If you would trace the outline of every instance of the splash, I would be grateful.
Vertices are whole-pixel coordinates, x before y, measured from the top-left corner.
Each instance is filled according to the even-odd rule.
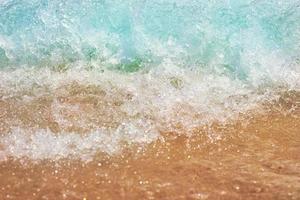
[[[276,102],[284,92],[300,93],[300,2],[295,0],[243,1],[234,0],[220,1],[185,0],[121,1],[94,0],[88,1],[57,1],[37,0],[33,1],[5,0],[0,2],[0,112],[0,150],[6,155],[17,158],[27,157],[34,159],[57,159],[69,157],[89,159],[98,152],[104,152],[110,155],[120,152],[124,143],[145,145],[157,140],[163,140],[163,133],[170,132],[189,135],[196,129],[203,129],[218,124],[229,124],[246,116],[265,112],[264,104]],[[220,135],[215,136],[207,131],[212,141],[220,139]]]
[[[224,1],[203,1],[199,0],[181,1],[174,0],[136,1],[107,1],[103,0],[93,1],[49,1],[45,0],[31,1],[12,0],[2,2],[0,16],[0,52],[2,66],[13,65],[62,65],[80,60],[91,61],[103,64],[107,67],[129,71],[135,71],[150,65],[154,67],[168,58],[181,67],[209,68],[229,73],[240,78],[246,78],[252,70],[256,70],[267,75],[275,66],[289,65],[295,62],[299,62],[300,18],[300,5],[298,0],[278,1],[255,1],[251,0],[243,1],[234,0]]]

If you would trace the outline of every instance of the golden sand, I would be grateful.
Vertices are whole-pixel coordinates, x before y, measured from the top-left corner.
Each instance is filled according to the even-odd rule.
[[[65,199],[91,200],[98,199],[131,199],[226,199],[230,200],[239,199],[300,199],[300,120],[298,100],[294,98],[292,102],[287,100],[283,103],[277,102],[277,106],[271,106],[271,111],[255,115],[227,125],[214,125],[210,128],[201,127],[188,134],[180,134],[172,132],[161,133],[164,139],[158,140],[142,148],[138,146],[129,146],[120,153],[112,156],[102,153],[97,153],[90,162],[65,158],[58,161],[45,160],[36,162],[29,159],[16,159],[1,154],[2,162],[0,162],[0,199],[40,200],[45,199],[54,200]],[[31,104],[31,113],[23,107],[18,107],[16,103],[0,102],[2,113],[1,129],[3,133],[8,132],[11,126],[8,122],[10,118],[19,113],[18,123],[33,127],[33,122],[40,127],[47,127],[56,132],[67,127],[60,127],[53,122],[47,108],[47,98],[42,98],[35,103]],[[35,119],[34,113],[44,109],[43,115]],[[72,125],[73,130],[84,132],[84,130]],[[209,137],[212,133],[219,140],[213,140]]]

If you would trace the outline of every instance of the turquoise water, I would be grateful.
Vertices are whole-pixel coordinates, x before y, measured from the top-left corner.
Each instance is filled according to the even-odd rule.
[[[117,0],[68,0],[64,1],[30,0],[1,0],[0,5],[0,67],[25,65],[44,66],[63,65],[81,60],[89,62],[94,61],[108,68],[119,69],[131,72],[141,70],[147,66],[155,67],[165,59],[169,59],[181,67],[190,68],[207,68],[219,71],[232,73],[240,78],[247,78],[250,68],[263,69],[270,66],[265,66],[269,61],[269,55],[274,55],[287,65],[300,59],[300,2],[296,0],[225,0],[221,1],[187,0],[160,0],[144,1],[129,0],[125,1]]]

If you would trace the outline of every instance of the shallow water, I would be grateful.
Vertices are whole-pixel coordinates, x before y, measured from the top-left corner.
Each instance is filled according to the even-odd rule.
[[[179,123],[175,127],[162,128],[164,121],[152,119],[152,123],[146,126],[139,126],[138,132],[133,129],[122,129],[121,134],[117,131],[120,121],[131,118],[120,111],[120,107],[129,96],[122,93],[107,97],[101,87],[76,85],[66,85],[63,93],[55,92],[37,97],[30,101],[16,97],[1,101],[2,121],[0,180],[1,192],[1,199],[298,199],[300,195],[300,145],[299,131],[300,127],[299,93],[294,91],[281,93],[272,101],[265,102],[234,119],[193,126],[188,129]],[[189,119],[196,121],[200,116],[194,114],[190,110],[186,110],[185,115],[189,115]],[[63,123],[54,120],[59,108],[69,110],[59,113]],[[64,106],[53,109],[57,104],[51,95],[55,95]],[[194,125],[191,121],[185,125]],[[145,131],[152,129],[157,132]],[[97,127],[102,127],[101,132]]]
[[[287,114],[271,111],[267,114],[251,116],[246,126],[243,120],[227,126],[215,125],[212,129],[215,137],[221,138],[215,141],[210,138],[207,129],[203,128],[195,129],[192,136],[188,137],[184,134],[179,135],[173,132],[161,133],[165,139],[152,142],[142,149],[138,146],[124,148],[121,154],[111,156],[101,153],[96,154],[91,161],[87,162],[78,159],[64,158],[58,161],[46,160],[36,162],[30,159],[18,160],[7,157],[1,162],[0,169],[1,199],[300,199],[300,160],[299,153],[300,149],[299,142],[300,119],[299,109]]]

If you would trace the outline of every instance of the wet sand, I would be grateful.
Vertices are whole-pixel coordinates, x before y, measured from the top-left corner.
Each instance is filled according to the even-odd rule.
[[[20,159],[0,153],[0,199],[18,199],[22,200],[31,199],[71,199],[85,200],[104,199],[225,199],[231,200],[238,199],[300,199],[300,129],[299,94],[288,94],[277,102],[270,102],[269,108],[260,114],[251,114],[227,125],[215,124],[208,127],[199,127],[187,134],[183,130],[176,132],[161,132],[162,138],[144,146],[124,144],[124,149],[116,155],[110,155],[100,152],[87,162],[78,159],[66,158],[58,160],[33,160],[24,158]],[[9,122],[16,122],[30,126],[48,127],[52,130],[58,132],[69,127],[58,127],[51,119],[47,98],[41,98],[26,106],[20,107],[13,101],[1,102],[2,115],[1,128],[3,134],[7,134],[12,126]],[[85,130],[72,125],[71,129],[83,134]],[[88,108],[85,104],[82,109],[88,114]],[[76,115],[71,113],[68,117],[72,118]],[[44,109],[43,113],[38,111]]]

